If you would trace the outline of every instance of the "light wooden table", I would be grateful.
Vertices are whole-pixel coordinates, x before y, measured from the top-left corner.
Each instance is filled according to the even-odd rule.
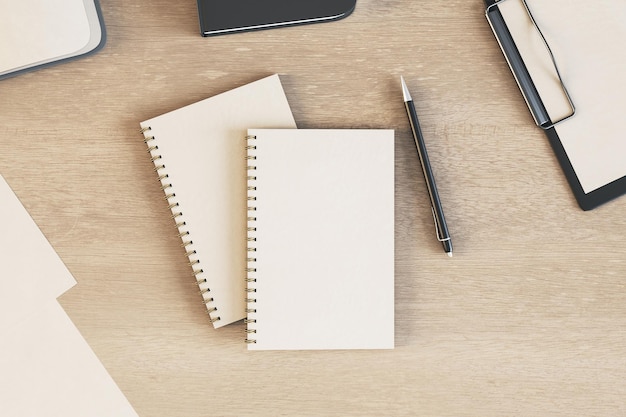
[[[337,22],[210,38],[199,37],[196,2],[103,0],[102,7],[108,33],[107,47],[91,57],[0,82],[0,170],[79,282],[60,301],[141,417],[260,416],[626,416],[626,197],[589,212],[580,211],[546,139],[532,121],[484,17],[482,1],[359,0],[354,14]],[[396,350],[389,351],[247,352],[241,322],[216,331],[210,326],[139,132],[140,121],[274,73],[279,73],[299,128],[396,128]],[[448,259],[435,239],[432,218],[401,95],[399,77],[403,74],[414,96],[455,245],[455,258]]]

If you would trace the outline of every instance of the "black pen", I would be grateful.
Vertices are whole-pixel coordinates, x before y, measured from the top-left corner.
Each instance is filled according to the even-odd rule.
[[[453,253],[452,244],[435,182],[434,176],[430,164],[425,144],[416,113],[414,104],[403,77],[401,77],[403,96],[415,143],[429,195],[430,199],[432,212],[435,224],[437,238],[442,244],[445,252],[451,257]]]

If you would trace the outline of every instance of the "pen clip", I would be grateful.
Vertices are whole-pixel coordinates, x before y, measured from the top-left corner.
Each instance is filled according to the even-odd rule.
[[[433,217],[437,238],[439,242],[442,242],[451,240],[450,237],[444,238],[442,238],[442,235],[440,230],[439,227],[435,213],[434,209],[431,205],[431,210]]]

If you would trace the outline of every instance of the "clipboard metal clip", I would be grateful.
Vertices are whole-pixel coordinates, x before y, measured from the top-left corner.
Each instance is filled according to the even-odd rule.
[[[526,0],[494,0],[486,9],[486,17],[496,38],[536,124],[543,129],[547,130],[575,115],[576,109],[559,70],[556,59],[549,44],[531,12]],[[516,25],[516,19],[512,19],[509,26],[498,6],[506,7],[507,18],[512,13],[521,14]],[[543,52],[538,52],[537,48],[524,47],[527,42],[536,45],[542,45]],[[527,26],[533,29],[526,32]],[[521,57],[526,54],[527,60]],[[507,5],[503,6],[506,1]]]

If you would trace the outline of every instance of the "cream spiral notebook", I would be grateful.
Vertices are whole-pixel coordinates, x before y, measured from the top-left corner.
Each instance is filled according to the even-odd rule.
[[[247,237],[248,245],[246,289],[247,315],[247,344],[249,350],[314,349],[384,349],[394,347],[394,132],[390,130],[294,130],[250,129],[247,137],[248,207]]]
[[[189,105],[140,123],[150,155],[180,236],[196,280],[215,329],[242,319],[245,315],[244,290],[245,286],[246,194],[245,149],[241,142],[248,128],[296,128],[295,123],[278,75],[273,75],[221,94]]]

